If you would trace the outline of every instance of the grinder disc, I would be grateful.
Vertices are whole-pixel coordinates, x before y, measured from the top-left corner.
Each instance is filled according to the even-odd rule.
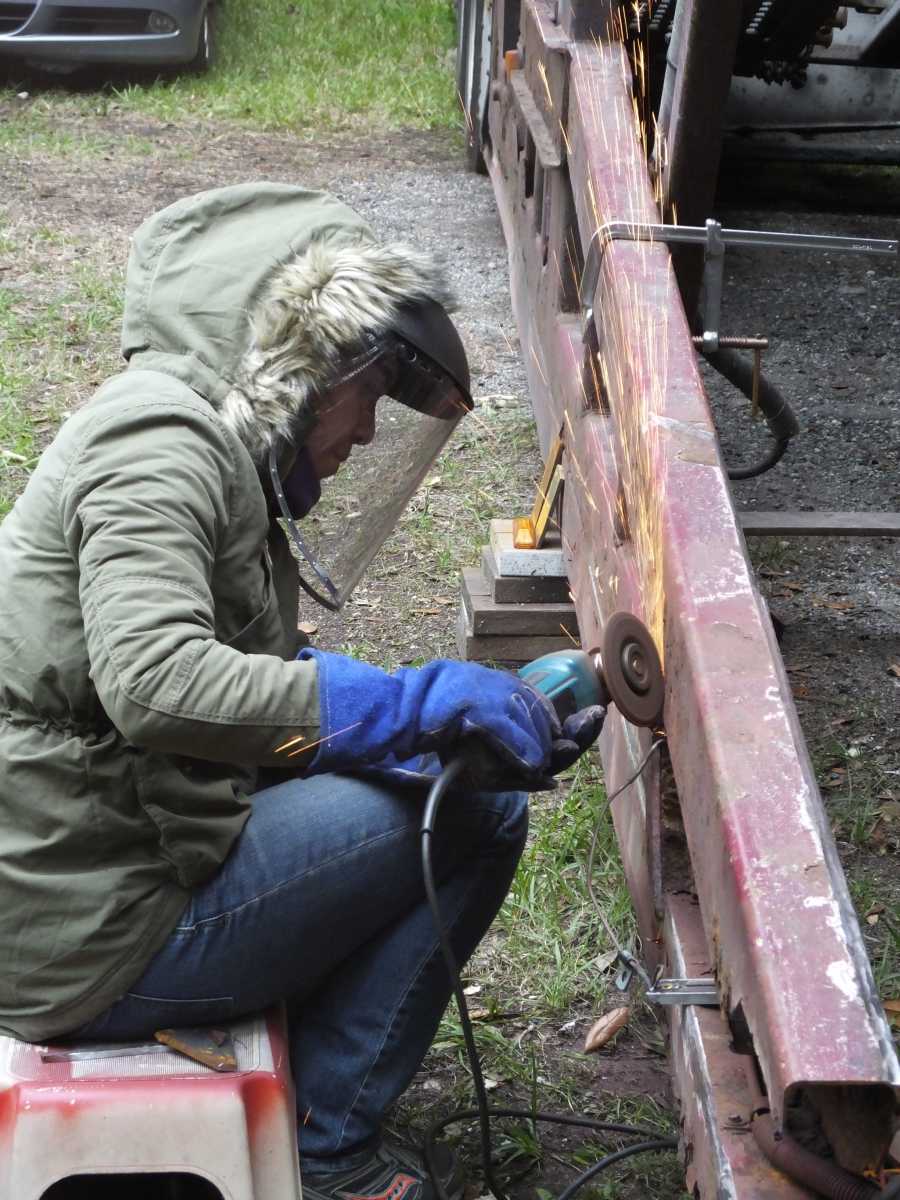
[[[644,624],[629,612],[616,612],[608,620],[603,631],[601,657],[604,680],[611,699],[624,717],[634,725],[645,727],[657,726],[661,720],[664,696],[664,679],[661,662],[653,638]]]

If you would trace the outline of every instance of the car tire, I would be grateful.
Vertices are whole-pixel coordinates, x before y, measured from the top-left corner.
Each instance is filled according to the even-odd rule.
[[[214,60],[214,7],[212,3],[208,3],[205,7],[202,15],[196,54],[192,60],[187,64],[186,69],[189,73],[202,74],[209,70]]]

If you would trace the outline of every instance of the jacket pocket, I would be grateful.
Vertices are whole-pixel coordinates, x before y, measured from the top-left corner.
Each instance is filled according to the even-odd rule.
[[[137,796],[142,809],[156,827],[160,854],[170,864],[179,885],[192,889],[210,878],[221,865],[249,816],[250,804],[237,785],[237,779],[242,773],[239,768],[196,760],[188,762],[183,759],[181,769],[171,757],[151,752],[143,752],[133,761]]]
[[[244,653],[268,653],[280,656],[283,631],[281,616],[268,553],[264,550],[260,559],[261,584],[258,578],[249,584],[244,598],[237,605],[224,598],[217,603],[216,624],[216,637],[221,643]]]
[[[270,588],[263,608],[254,616],[235,634],[222,643],[243,653],[266,653],[280,656],[279,652],[283,636],[280,614],[274,592]]]

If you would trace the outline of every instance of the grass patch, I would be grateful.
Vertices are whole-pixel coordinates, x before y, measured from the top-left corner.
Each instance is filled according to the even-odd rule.
[[[883,1000],[900,998],[900,920],[897,916],[900,889],[893,887],[881,876],[864,869],[848,873],[848,887],[858,914],[878,993]]]
[[[59,127],[53,120],[56,105],[45,100],[35,105],[14,110],[13,117],[0,123],[0,151],[14,151],[21,155],[43,154],[57,158],[78,158],[110,154],[135,156],[152,154],[156,148],[150,139],[133,136],[109,136],[77,126]]]
[[[749,558],[755,570],[761,574],[782,572],[796,565],[795,546],[791,546],[791,541],[769,537],[756,537],[750,536],[747,540]]]
[[[4,347],[0,362],[0,518],[9,511],[44,445],[50,441],[65,413],[119,364],[114,334],[121,320],[121,277],[119,269],[83,245],[69,243],[65,238],[49,238],[39,229],[16,240],[4,233],[3,243],[16,244],[22,260],[35,258],[35,280],[27,286],[0,288],[0,342]],[[48,285],[39,277],[40,243],[54,246],[53,282]]]
[[[527,1089],[537,1107],[584,1109],[586,1060],[575,1040],[569,1049],[545,1045],[540,1030],[548,1020],[555,1025],[574,1011],[584,1019],[609,1004],[612,979],[618,967],[608,959],[609,939],[590,902],[585,885],[585,866],[595,827],[598,833],[593,886],[621,945],[631,942],[636,928],[598,765],[592,756],[583,757],[556,791],[532,797],[529,841],[510,890],[488,940],[479,949],[464,973],[470,987],[476,988],[469,1005],[482,1016],[472,1026],[487,1076]],[[461,1073],[456,1100],[465,1107],[469,1084],[462,1032],[455,1006],[449,1008],[431,1052],[434,1062],[451,1060]]]
[[[37,460],[38,451],[32,422],[27,412],[7,394],[7,390],[20,382],[4,364],[0,362],[0,518],[6,515],[13,504],[28,474]]]
[[[530,507],[532,498],[527,481],[523,493],[523,462],[527,459],[526,478],[535,468],[536,427],[529,406],[493,407],[489,401],[480,401],[477,413],[467,419],[437,462],[424,487],[413,497],[401,520],[401,526],[431,559],[435,572],[456,584],[459,568],[478,561],[481,546],[488,540],[490,521]]]
[[[831,824],[842,853],[848,885],[871,961],[876,988],[884,999],[900,996],[900,923],[895,915],[900,909],[900,888],[895,867],[897,850],[900,846],[900,823],[897,816],[892,756],[885,752],[877,753],[868,746],[869,736],[843,739],[828,734],[811,747],[814,768],[823,793]],[[861,707],[855,716],[867,728],[878,728],[879,713]]]
[[[601,966],[604,952],[613,949],[586,892],[585,866],[595,827],[598,831],[593,880],[595,892],[621,944],[629,943],[635,932],[634,919],[600,773],[592,756],[581,759],[559,791],[537,795],[531,805],[533,833],[498,922],[504,934],[503,957],[513,963],[518,989],[538,1010],[555,1015],[566,1011],[578,1001],[597,1005],[605,1001],[614,965]]]
[[[103,152],[105,138],[74,132],[60,132],[41,124],[41,105],[75,114],[106,114],[112,109],[149,115],[167,121],[228,119],[267,129],[322,130],[420,128],[458,128],[460,123],[452,66],[456,38],[453,0],[343,0],[338,4],[315,4],[310,0],[261,0],[253,5],[227,2],[217,11],[217,62],[206,75],[170,75],[165,77],[119,72],[100,82],[100,95],[78,78],[44,87],[35,117],[24,121],[22,108],[3,124],[0,146],[29,140],[34,146],[57,154]],[[14,107],[14,92],[24,85],[19,79],[4,97]],[[142,152],[139,138],[130,150]]]

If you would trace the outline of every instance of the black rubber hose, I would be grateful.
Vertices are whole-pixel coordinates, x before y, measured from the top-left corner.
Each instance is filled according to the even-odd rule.
[[[593,1179],[597,1175],[615,1163],[627,1158],[641,1153],[664,1150],[677,1149],[677,1140],[670,1138],[660,1138],[634,1144],[607,1155],[585,1171],[560,1194],[557,1200],[571,1200],[578,1190]]]
[[[733,480],[752,478],[770,469],[779,461],[785,452],[789,442],[799,431],[799,424],[791,407],[775,386],[760,374],[757,399],[775,443],[770,453],[757,463],[747,468],[728,468],[728,477]],[[734,349],[721,348],[714,352],[704,353],[709,364],[746,396],[752,399],[753,389],[753,364]]]
[[[533,1122],[551,1123],[603,1132],[617,1133],[632,1136],[642,1136],[646,1140],[628,1149],[632,1152],[647,1148],[652,1143],[653,1148],[657,1148],[657,1142],[665,1142],[666,1148],[677,1149],[677,1142],[673,1139],[661,1139],[652,1131],[622,1123],[606,1122],[567,1114],[549,1113],[538,1110],[488,1107],[484,1112],[490,1118],[513,1118]],[[436,1176],[436,1145],[439,1134],[449,1125],[483,1115],[480,1108],[469,1108],[456,1111],[432,1123],[426,1131],[423,1144],[423,1152],[425,1161],[439,1196],[442,1197],[443,1188]],[[566,1190],[570,1194],[579,1188],[597,1173],[618,1161],[618,1155],[607,1156],[589,1169],[590,1174],[586,1179],[587,1171],[578,1176]]]

